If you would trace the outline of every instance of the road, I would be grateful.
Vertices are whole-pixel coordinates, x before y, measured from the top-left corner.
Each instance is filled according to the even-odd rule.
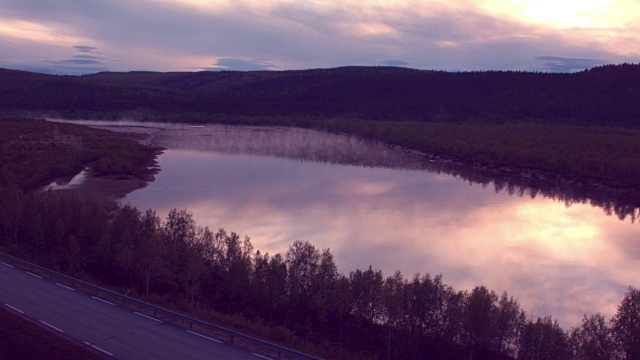
[[[108,357],[120,359],[238,359],[260,360],[266,358],[248,350],[175,326],[91,296],[4,263],[0,262],[0,305],[18,313],[51,330],[76,340]]]

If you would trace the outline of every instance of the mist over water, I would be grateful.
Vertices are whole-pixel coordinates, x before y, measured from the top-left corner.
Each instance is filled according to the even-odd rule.
[[[427,160],[414,154],[391,148],[383,144],[372,142],[366,142],[355,137],[339,135],[305,129],[268,127],[240,127],[218,125],[214,127],[188,127],[163,131],[154,136],[154,144],[171,149],[193,150],[229,154],[243,154],[284,158],[304,161],[372,167],[381,167],[399,169],[421,169],[427,166]]]
[[[299,129],[210,126],[200,127],[174,126],[154,133],[152,142],[168,149],[158,158],[161,171],[147,188],[134,191],[121,201],[142,209],[153,208],[163,217],[171,208],[190,209],[199,225],[217,229],[221,227],[251,237],[254,247],[264,252],[284,254],[293,240],[308,240],[319,248],[330,248],[342,273],[371,267],[382,269],[387,276],[399,268],[407,278],[418,272],[443,275],[444,282],[459,290],[469,290],[478,285],[485,285],[498,293],[505,291],[516,297],[531,316],[554,315],[566,329],[578,324],[583,314],[600,312],[609,318],[629,285],[636,286],[640,274],[639,225],[605,214],[602,207],[591,205],[606,202],[615,208],[619,204],[609,199],[595,201],[586,194],[562,191],[562,186],[538,187],[519,182],[470,173],[463,168],[430,162],[424,156],[350,137]]]
[[[44,187],[43,191],[52,190],[64,190],[71,189],[78,186],[82,185],[86,180],[88,176],[88,171],[89,170],[85,169],[79,173],[69,180],[68,182],[64,183],[53,182],[50,184]]]

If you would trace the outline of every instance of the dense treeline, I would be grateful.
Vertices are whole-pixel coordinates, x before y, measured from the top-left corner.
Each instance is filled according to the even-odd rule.
[[[268,255],[254,249],[249,238],[221,229],[215,232],[197,226],[188,211],[173,209],[163,221],[152,209],[142,212],[127,205],[111,212],[98,203],[50,193],[25,195],[19,191],[2,188],[0,196],[0,243],[2,248],[51,268],[127,290],[132,294],[164,298],[166,302],[184,311],[213,311],[240,315],[250,321],[262,324],[263,334],[284,341],[302,338],[316,345],[328,357],[351,356],[403,359],[439,358],[443,359],[636,359],[640,354],[640,291],[630,287],[613,318],[608,321],[598,314],[585,316],[582,325],[565,332],[552,317],[530,319],[514,298],[505,293],[500,295],[482,286],[466,291],[458,291],[445,284],[440,276],[422,274],[406,277],[398,271],[390,277],[373,268],[352,270],[347,276],[338,272],[331,252],[327,249],[321,250],[304,241],[295,241],[285,254]]]
[[[57,76],[0,69],[0,108],[4,111],[29,111],[46,112],[64,117],[88,118],[113,116],[120,119],[124,115],[142,120],[207,121],[213,117],[249,116],[254,117],[313,117],[328,118],[341,117],[374,120],[446,122],[534,122],[637,127],[640,110],[640,65],[625,64],[600,67],[574,74],[542,73],[499,71],[455,73],[384,67],[351,67],[297,71],[280,71],[173,73],[135,72],[127,73],[102,73],[80,76]]]

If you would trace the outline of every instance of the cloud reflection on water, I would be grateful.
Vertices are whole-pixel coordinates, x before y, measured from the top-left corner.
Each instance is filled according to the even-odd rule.
[[[257,156],[260,147],[241,145],[240,141],[259,141],[247,134],[225,135],[230,141],[195,143],[188,137],[181,144],[179,137],[163,131],[156,139],[163,146],[172,145],[159,159],[162,170],[148,187],[130,194],[123,200],[142,208],[153,208],[163,215],[171,208],[186,208],[193,212],[197,223],[216,229],[220,227],[250,236],[256,248],[273,254],[286,252],[287,246],[297,239],[308,240],[320,248],[330,247],[341,271],[346,272],[371,265],[390,275],[398,268],[407,276],[417,272],[442,273],[445,282],[457,288],[469,290],[478,285],[485,285],[497,292],[507,291],[518,298],[528,312],[535,316],[554,315],[567,327],[578,324],[584,313],[600,312],[607,316],[612,315],[627,286],[637,284],[640,254],[635,242],[640,232],[639,226],[603,214],[600,209],[580,203],[569,206],[547,198],[510,196],[507,192],[496,192],[452,176],[411,169],[422,160],[405,153],[387,148],[382,160],[374,158],[379,145],[342,139],[338,142],[347,149],[329,149],[327,139],[315,141],[321,157],[333,155],[341,160],[334,163],[277,158],[277,152],[295,145],[296,141],[288,141],[276,131],[277,136],[265,142],[275,144],[271,156]],[[343,153],[366,160],[359,166],[340,165]],[[295,134],[307,150],[312,152],[314,140]],[[397,169],[372,166],[390,159]],[[408,167],[398,161],[408,157]],[[184,150],[191,146],[201,150]]]

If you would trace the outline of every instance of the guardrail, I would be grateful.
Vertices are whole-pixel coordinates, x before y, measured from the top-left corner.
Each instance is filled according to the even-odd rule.
[[[320,360],[322,359],[292,349],[281,346],[220,326],[184,315],[174,311],[160,307],[138,299],[121,294],[37,265],[4,253],[0,251],[0,257],[3,261],[46,277],[59,282],[65,282],[75,288],[112,302],[116,302],[124,306],[171,323],[191,329],[198,330],[204,334],[224,338],[230,343],[245,347],[269,357],[277,359],[305,359]]]

